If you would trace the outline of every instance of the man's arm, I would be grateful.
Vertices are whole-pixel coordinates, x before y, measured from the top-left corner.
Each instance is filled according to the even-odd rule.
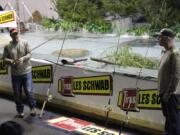
[[[24,61],[25,60],[29,60],[31,57],[30,47],[28,43],[29,42],[25,42],[25,54],[27,55],[23,56]]]
[[[172,53],[171,58],[170,56],[171,66],[170,64],[171,70],[170,68],[171,72],[171,73],[169,85],[169,91],[173,92],[176,91],[176,88],[180,78],[180,54],[178,53]]]
[[[14,64],[14,60],[9,58],[8,55],[8,49],[6,45],[4,48],[3,55],[3,57],[2,57],[5,63],[5,64],[12,65]]]

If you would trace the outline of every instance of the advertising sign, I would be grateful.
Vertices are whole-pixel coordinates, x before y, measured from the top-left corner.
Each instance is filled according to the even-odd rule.
[[[141,108],[153,108],[160,109],[161,107],[160,99],[159,95],[159,91],[157,90],[142,90],[139,92],[139,96],[138,107]]]
[[[112,88],[113,90],[112,86],[113,82],[112,84],[112,77],[109,75],[104,75],[100,76],[96,76],[84,77],[72,78],[72,85],[69,86],[72,86],[72,90],[74,94],[81,94],[98,95],[110,95],[111,92],[112,94]],[[59,92],[62,91],[62,87],[58,87],[58,90]],[[59,86],[62,86],[61,82],[62,83],[61,79],[60,78],[59,82]]]
[[[115,131],[109,129],[94,125],[90,125],[82,128],[80,128],[75,131],[77,131],[86,135],[119,135],[119,132]]]
[[[61,94],[67,96],[73,96],[73,91],[72,93],[73,87],[73,81],[72,77],[65,77],[61,78],[61,86],[58,87],[61,87]]]
[[[8,74],[8,67],[4,65],[6,64],[4,62],[1,58],[0,60],[0,74]]]
[[[160,101],[159,92],[157,89],[148,89],[144,90],[139,90],[138,92],[137,107],[143,109],[161,109],[161,105]],[[123,109],[123,105],[122,107],[123,101],[123,93],[121,90],[119,93],[118,102],[118,106],[122,109]],[[127,108],[127,105],[126,106]]]
[[[38,66],[32,67],[32,74],[33,82],[36,83],[49,83],[53,82],[53,78],[52,73],[53,75],[53,70],[51,69],[53,69],[52,65],[44,65],[42,66]]]
[[[122,109],[125,110],[136,111],[137,109],[138,94],[138,90],[135,88],[127,88],[129,89],[125,88],[127,89],[123,89],[123,93],[122,104]]]
[[[0,11],[0,28],[5,27],[17,27],[16,18],[15,11],[11,10],[9,11]]]
[[[58,128],[60,128],[66,130],[71,131],[87,126],[92,124],[93,123],[89,122],[75,118],[59,117],[60,118],[51,119],[53,120],[48,120],[49,125],[54,126]]]

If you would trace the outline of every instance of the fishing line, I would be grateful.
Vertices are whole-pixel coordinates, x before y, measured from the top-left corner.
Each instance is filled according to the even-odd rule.
[[[142,66],[139,71],[139,74],[137,76],[135,85],[137,89],[138,87],[138,83],[140,79],[143,68]],[[149,51],[150,47],[149,45],[148,47],[145,54],[144,59],[147,58],[147,55]]]
[[[53,98],[51,94],[50,95],[50,90],[52,83],[52,81],[49,85],[49,86],[46,92],[46,96],[47,96],[43,103],[42,110],[41,108],[40,116],[38,117],[42,118],[43,113],[47,102],[51,100]],[[62,52],[65,41],[67,36],[68,31],[68,29],[65,33],[64,39],[63,40],[62,45],[60,49],[56,63],[54,67],[52,78],[54,78],[54,75],[56,71],[59,60]],[[79,0],[76,0],[73,11],[73,17],[74,15],[74,14],[78,1]],[[37,47],[39,47],[41,45],[45,44],[45,42],[41,44]],[[54,38],[49,39],[51,40]],[[46,41],[47,42],[50,40]]]
[[[113,91],[113,88],[115,87],[113,87],[111,92],[110,92],[107,106],[105,106],[106,110],[106,115],[105,126],[107,127],[109,119],[109,114],[111,110],[112,112],[111,103],[111,99]],[[118,48],[120,40],[120,36],[119,34],[118,42],[115,54],[115,63],[114,68],[112,74],[112,80],[114,80],[115,70],[115,69],[117,58],[116,56],[118,52]]]
[[[43,103],[42,110],[41,108],[40,119],[42,117],[45,107],[46,103],[52,99],[53,98],[51,94],[50,95],[50,90],[52,83],[52,81],[49,85],[49,86],[46,92],[46,96],[47,96],[44,102]],[[54,78],[54,75],[56,71],[57,65],[57,64],[59,61],[62,51],[65,41],[67,35],[67,31],[66,31],[62,44],[62,45],[58,54],[58,58],[54,67],[53,74],[52,78]]]
[[[42,46],[48,42],[58,37],[56,36],[58,35],[54,36],[51,38],[43,42],[30,50],[30,52],[31,52]],[[66,35],[65,34],[65,36],[66,36]]]

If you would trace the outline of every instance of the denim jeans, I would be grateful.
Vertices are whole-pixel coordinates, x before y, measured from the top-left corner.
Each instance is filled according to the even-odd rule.
[[[171,95],[168,101],[169,102],[164,102],[161,98],[161,102],[163,114],[164,115],[166,120],[165,121],[165,135],[180,135],[180,109],[179,111],[178,107],[180,104],[179,100],[179,96],[175,95]]]
[[[12,84],[14,95],[14,99],[16,104],[16,108],[17,112],[22,113],[24,109],[24,106],[22,100],[22,87],[24,90],[24,92],[26,96],[28,104],[30,108],[31,109],[35,107],[36,106],[36,102],[34,98],[33,89],[32,77],[32,73],[31,72],[23,75],[20,75],[16,76],[12,75]]]

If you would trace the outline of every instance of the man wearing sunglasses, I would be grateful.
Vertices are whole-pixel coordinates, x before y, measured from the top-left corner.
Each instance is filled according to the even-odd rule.
[[[10,36],[12,39],[9,44],[4,47],[3,58],[5,63],[11,66],[11,75],[13,91],[14,95],[14,99],[16,104],[16,109],[18,113],[17,117],[22,118],[24,117],[24,112],[23,114],[24,107],[21,96],[22,94],[22,87],[24,90],[24,92],[26,96],[29,106],[31,110],[31,115],[34,116],[36,115],[36,108],[35,110],[36,103],[34,99],[33,91],[32,74],[31,72],[32,68],[30,60],[31,56],[30,50],[27,41],[23,40],[19,37],[18,30],[16,29],[11,29],[10,32]]]
[[[162,56],[159,64],[158,79],[158,89],[159,89],[162,111],[165,118],[165,130],[164,135],[180,135],[180,111],[178,108],[180,104],[180,88],[177,89],[180,77],[180,55],[179,50],[175,48],[174,41],[175,35],[171,29],[164,28],[158,33],[156,33],[156,36],[158,36],[158,41],[160,46],[162,46],[165,50]]]

